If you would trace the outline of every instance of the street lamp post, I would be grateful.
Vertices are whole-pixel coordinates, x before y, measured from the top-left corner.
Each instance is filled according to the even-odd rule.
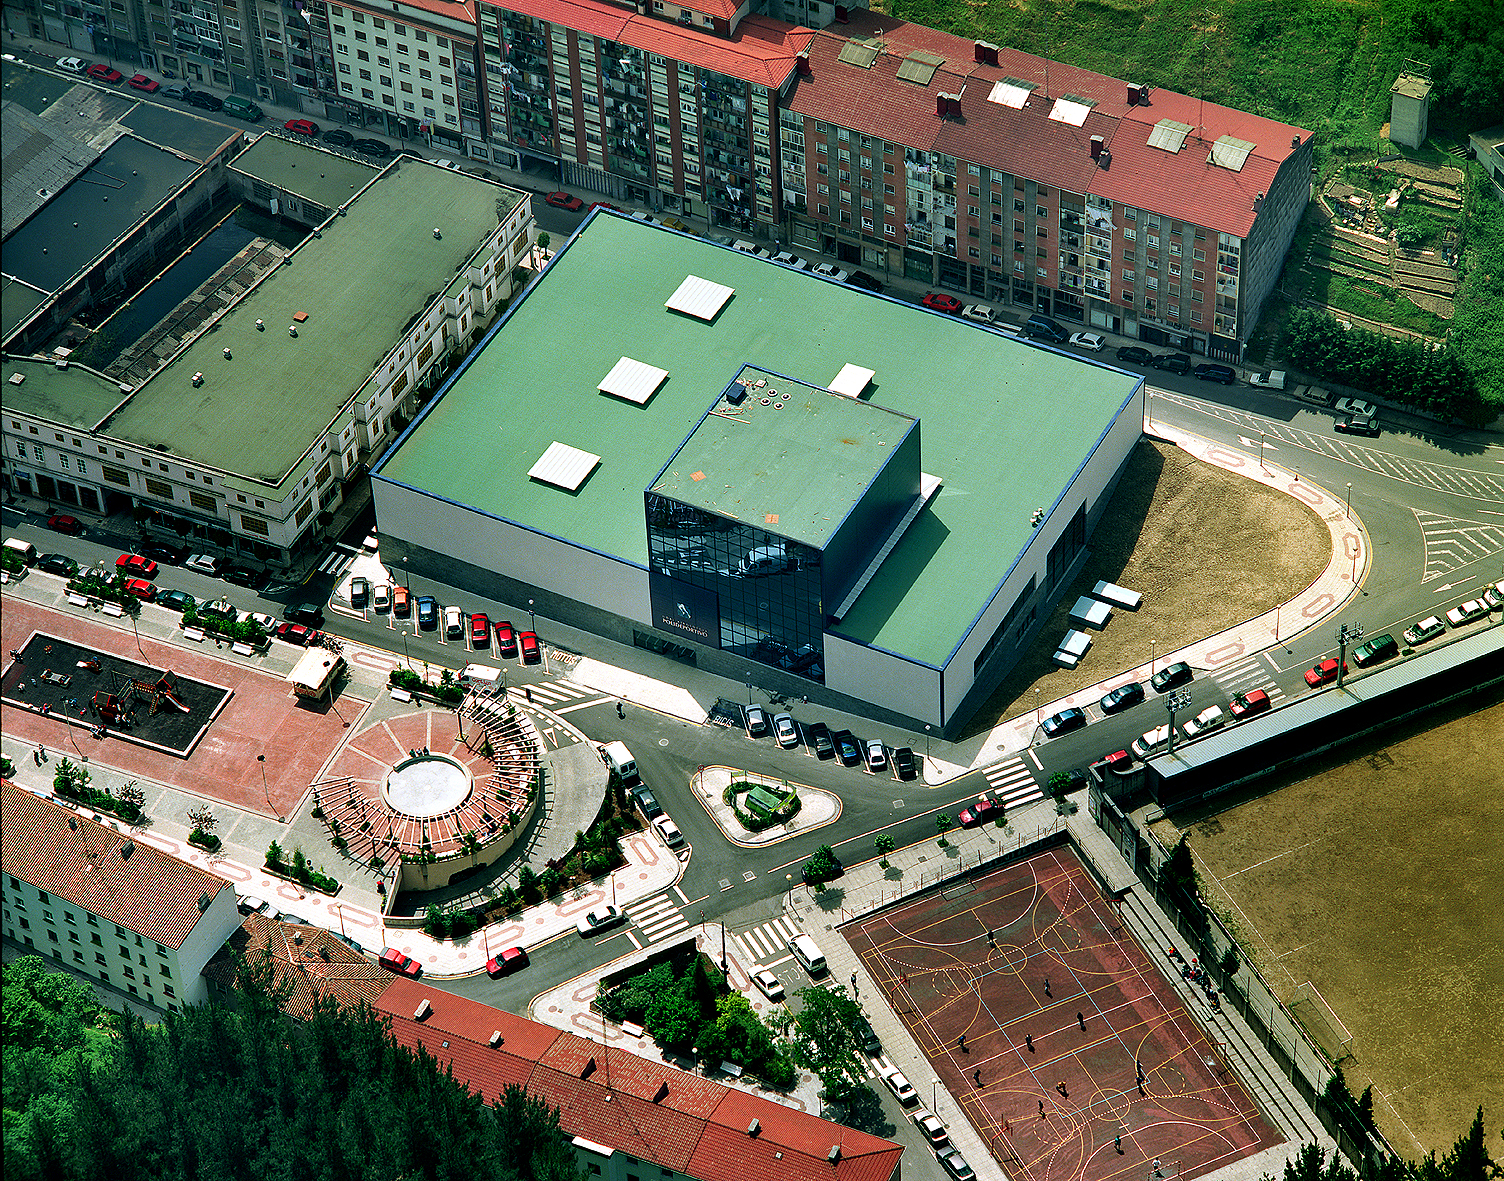
[[[1347,517],[1351,519],[1351,496],[1352,482],[1346,483],[1346,495],[1345,508]]]
[[[1265,470],[1264,456],[1266,437],[1265,433],[1261,433],[1260,444],[1260,463],[1261,469]]]
[[[410,592],[410,573],[407,566],[408,558],[405,554],[402,559],[403,563],[404,581],[404,588]]]
[[[266,758],[265,754],[258,754],[257,759],[263,782],[263,788],[265,797],[268,804],[269,811],[276,812],[275,807],[270,799],[269,790],[265,769]],[[278,817],[280,823],[284,819],[280,814]]]
[[[928,724],[925,725],[926,740],[925,745],[925,758],[927,762],[930,758],[930,736],[931,726]]]
[[[1165,700],[1168,716],[1168,753],[1173,757],[1175,736],[1175,717],[1177,710],[1185,708],[1190,705],[1191,697],[1189,690],[1178,690],[1170,693]]]
[[[1348,644],[1357,642],[1364,634],[1362,624],[1344,624],[1339,627],[1338,638],[1339,649],[1336,687],[1340,689],[1343,683],[1345,671],[1345,656]]]
[[[1157,641],[1151,638],[1151,677],[1155,674],[1157,654]]]
[[[536,620],[534,608],[534,601],[531,597],[528,601],[528,606],[530,617],[530,630],[536,633]]]
[[[1035,704],[1036,727],[1040,724],[1039,707],[1039,697],[1040,689],[1036,686],[1034,690]]]

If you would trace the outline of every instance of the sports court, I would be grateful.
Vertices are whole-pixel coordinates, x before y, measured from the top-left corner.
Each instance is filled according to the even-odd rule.
[[[946,1086],[1006,1171],[1023,1181],[1152,1181],[1156,1159],[1165,1177],[1198,1177],[1282,1141],[1133,936],[1071,850],[1063,846],[932,893],[843,928],[843,932]]]

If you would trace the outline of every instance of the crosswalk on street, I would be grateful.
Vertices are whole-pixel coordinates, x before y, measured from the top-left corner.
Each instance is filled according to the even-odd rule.
[[[317,569],[319,573],[337,578],[354,560],[357,555],[357,550],[342,544],[336,543],[320,562]]]
[[[1021,757],[1016,757],[987,769],[985,773],[990,789],[995,792],[1007,811],[1044,798],[1044,792]]]
[[[680,911],[677,904],[664,892],[640,902],[624,907],[635,929],[642,934],[648,943],[657,942],[689,928],[690,924]]]
[[[568,708],[588,706],[613,699],[608,695],[603,695],[597,690],[563,681],[553,681],[526,685],[509,686],[508,695],[515,703],[533,703],[556,712],[568,712]]]
[[[1255,689],[1264,689],[1268,694],[1273,706],[1285,695],[1283,689],[1273,682],[1270,669],[1262,655],[1256,655],[1212,673],[1212,678],[1230,698]]]
[[[799,926],[786,916],[738,932],[730,938],[746,960],[755,964],[775,959],[780,960],[789,958],[787,942],[800,932]]]

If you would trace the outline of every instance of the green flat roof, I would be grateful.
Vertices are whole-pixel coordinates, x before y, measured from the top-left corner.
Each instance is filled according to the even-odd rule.
[[[406,157],[349,206],[348,216],[335,218],[302,245],[182,354],[149,380],[107,425],[108,434],[273,486],[285,479],[318,436],[396,344],[414,317],[437,298],[524,194],[480,179]],[[299,311],[309,314],[294,339],[287,331]],[[310,147],[291,145],[313,157],[323,155]],[[191,383],[194,372],[204,373],[202,386]]]
[[[7,357],[4,366],[3,398],[5,409],[37,417],[84,431],[90,431],[126,397],[117,384],[79,366],[59,370],[51,360]],[[10,384],[12,375],[17,373],[25,376],[22,384]]]
[[[1030,512],[1053,504],[1142,379],[1121,371],[1059,355],[960,320],[873,295],[665,229],[598,210],[562,249],[542,276],[375,474],[645,567],[647,546],[643,493],[718,394],[746,363],[825,388],[848,362],[876,370],[867,400],[922,420],[921,470],[945,481],[834,632],[936,666],[944,663],[1031,537]],[[602,456],[602,463],[576,493],[528,479],[527,471],[554,440]],[[623,355],[669,371],[669,377],[645,407],[603,395],[596,386]],[[736,292],[711,323],[666,310],[664,304],[689,274],[733,287]]]
[[[748,396],[738,405],[719,404],[701,421],[652,488],[684,503],[735,519],[821,550],[915,423],[904,415],[750,367],[737,376],[748,384]]]
[[[249,148],[234,159],[232,170],[260,179],[277,188],[293,193],[331,210],[353,199],[381,171],[380,167],[328,151],[311,142],[295,142],[281,135],[261,133]]]

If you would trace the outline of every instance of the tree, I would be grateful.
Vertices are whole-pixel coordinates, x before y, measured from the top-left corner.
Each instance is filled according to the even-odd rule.
[[[859,1006],[848,996],[844,984],[827,987],[806,987],[798,992],[802,1006],[797,1014],[786,1008],[768,1018],[769,1025],[783,1036],[785,1050],[794,1062],[815,1072],[821,1079],[823,1096],[829,1101],[838,1102],[865,1087],[866,1067],[860,1056],[854,1031],[862,1014]]]
[[[945,835],[953,825],[953,819],[948,813],[942,812],[936,815],[935,820],[938,833],[938,844],[944,848],[948,843]]]
[[[90,773],[64,756],[59,760],[54,776],[54,789],[57,794],[67,797],[79,794],[86,788],[91,779]]]
[[[895,838],[889,833],[879,833],[874,839],[874,846],[882,859],[882,864],[886,869],[888,856],[895,848]]]
[[[1197,879],[1192,854],[1188,844],[1188,838],[1184,833],[1170,855],[1159,871],[1159,880],[1163,886],[1182,895],[1187,903],[1193,902],[1197,892]]]
[[[541,249],[547,249],[551,242],[551,236],[545,231],[538,234],[536,241],[537,246]]]

